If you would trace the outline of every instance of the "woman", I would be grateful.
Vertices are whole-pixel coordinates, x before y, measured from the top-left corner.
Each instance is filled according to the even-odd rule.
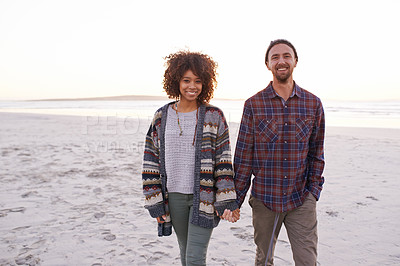
[[[158,109],[155,114],[146,137],[142,174],[145,205],[152,217],[157,219],[159,226],[159,236],[170,235],[173,227],[178,240],[182,265],[205,265],[208,244],[214,227],[218,225],[220,218],[235,222],[240,218],[234,186],[228,127],[225,117],[220,109],[208,104],[213,95],[216,84],[216,72],[217,64],[206,54],[183,51],[166,56],[166,69],[163,82],[163,87],[169,97],[177,100]]]

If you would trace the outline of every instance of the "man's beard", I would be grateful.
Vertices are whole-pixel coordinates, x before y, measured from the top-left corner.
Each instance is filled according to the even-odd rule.
[[[293,71],[290,67],[289,65],[284,64],[280,64],[276,66],[275,78],[280,82],[282,83],[286,83],[291,76]],[[279,73],[278,69],[282,67],[284,67],[288,69],[289,70],[285,73]]]
[[[292,73],[290,72],[286,73],[288,74],[280,75],[275,75],[276,79],[280,82],[283,83],[287,82],[290,77]]]

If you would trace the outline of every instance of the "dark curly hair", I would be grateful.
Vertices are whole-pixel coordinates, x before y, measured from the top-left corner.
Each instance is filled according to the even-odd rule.
[[[169,98],[173,98],[178,99],[180,96],[180,82],[185,72],[191,70],[195,75],[199,77],[202,82],[202,90],[197,99],[197,103],[200,105],[209,102],[213,96],[213,92],[217,85],[216,75],[217,76],[216,69],[218,65],[210,56],[196,52],[184,51],[179,51],[165,57],[166,62],[165,64],[166,68],[163,81],[163,88],[166,92]]]
[[[278,44],[285,44],[291,48],[293,50],[296,62],[298,62],[298,57],[297,52],[295,48],[292,43],[285,39],[277,39],[275,40],[270,42],[270,44],[268,48],[267,49],[265,59],[265,63],[267,66],[269,53],[272,47]]]

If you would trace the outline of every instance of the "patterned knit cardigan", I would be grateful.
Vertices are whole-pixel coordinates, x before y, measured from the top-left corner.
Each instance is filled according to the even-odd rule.
[[[234,210],[238,208],[236,201],[236,194],[233,179],[233,173],[228,126],[222,111],[218,108],[210,105],[200,105],[198,113],[198,118],[195,143],[195,159],[193,205],[193,214],[190,223],[206,228],[213,228],[217,226],[220,220],[215,211],[217,210],[220,215],[227,209]],[[166,188],[165,153],[165,139],[164,134],[165,130],[168,107],[172,102],[160,108],[155,114],[146,137],[142,172],[143,190],[145,197],[145,208],[149,210],[151,217],[155,218],[166,214],[166,222],[163,224],[165,232],[160,235],[169,235],[171,232],[171,220],[169,215],[168,202],[168,192]]]

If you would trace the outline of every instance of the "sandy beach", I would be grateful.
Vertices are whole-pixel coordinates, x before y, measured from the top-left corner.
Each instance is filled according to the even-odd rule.
[[[161,238],[157,236],[156,222],[143,207],[141,168],[144,138],[150,121],[120,117],[89,117],[7,113],[3,112],[0,116],[1,125],[0,130],[0,265],[180,265],[176,235]],[[400,201],[398,197],[400,182],[399,160],[400,156],[400,129],[348,128],[328,127],[326,137],[326,167],[324,173],[326,181],[320,200],[317,205],[319,225],[319,265],[400,265]],[[255,248],[251,218],[251,210],[246,200],[241,212],[241,220],[234,224],[223,221],[213,232],[207,259],[208,265],[254,265]],[[287,236],[283,227],[275,253],[275,265],[294,265]],[[232,149],[236,141],[238,124],[231,123]]]

